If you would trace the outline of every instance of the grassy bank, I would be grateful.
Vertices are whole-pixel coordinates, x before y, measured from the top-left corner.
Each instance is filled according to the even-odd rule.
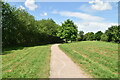
[[[3,66],[2,71],[3,71],[2,75],[3,73],[2,77],[5,78],[48,78],[49,76],[49,72],[50,68],[49,70],[50,62],[50,45],[46,45],[42,46],[38,46],[30,47],[25,47],[17,48],[14,50],[10,50],[10,49],[6,51],[3,52],[4,54],[5,55],[0,55],[1,56],[2,56],[2,68]]]
[[[103,42],[93,41],[81,41],[83,42],[79,42],[64,44],[58,46],[76,63],[85,71],[92,76],[96,78],[117,78],[118,76],[118,44],[114,43]]]

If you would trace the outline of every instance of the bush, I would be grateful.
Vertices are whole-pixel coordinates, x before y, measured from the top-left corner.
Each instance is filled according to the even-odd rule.
[[[105,34],[104,33],[101,37],[101,41],[108,41],[108,36]]]

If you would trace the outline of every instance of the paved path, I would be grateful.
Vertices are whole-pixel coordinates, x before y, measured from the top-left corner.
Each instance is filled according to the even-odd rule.
[[[54,44],[53,46],[52,44],[51,51],[51,55],[50,70],[50,78],[91,78],[85,74],[80,68],[80,67],[75,64],[64,52],[59,49],[58,44]]]

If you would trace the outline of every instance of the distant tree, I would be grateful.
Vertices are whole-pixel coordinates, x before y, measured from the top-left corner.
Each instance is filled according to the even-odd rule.
[[[84,40],[90,40],[90,41],[94,40],[94,33],[93,32],[89,32],[84,35]]]
[[[96,32],[94,37],[96,38],[94,39],[99,41],[101,38],[101,34],[102,36],[103,32],[99,31],[97,32]]]
[[[82,41],[84,36],[84,32],[83,31],[79,31],[78,36],[78,41]]]
[[[65,40],[65,42],[71,41],[71,42],[76,40],[77,36],[77,31],[78,33],[77,27],[74,23],[74,22],[68,19],[69,20],[67,20],[62,24],[63,25],[59,27],[58,30],[57,36],[61,37],[60,38]]]
[[[108,41],[108,37],[105,33],[101,35],[101,41]]]
[[[120,26],[112,26],[108,28],[109,29],[105,31],[105,33],[108,37],[108,42],[112,41],[115,42],[119,42],[120,40],[119,36],[120,34],[119,35],[120,29],[119,30]]]

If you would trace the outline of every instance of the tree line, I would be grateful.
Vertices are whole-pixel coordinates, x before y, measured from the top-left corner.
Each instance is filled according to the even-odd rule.
[[[59,27],[59,25],[55,23],[52,19],[50,19],[44,20],[46,19],[39,20],[35,20],[33,16],[28,13],[27,11],[19,9],[15,7],[11,6],[7,3],[3,2],[1,2],[2,8],[2,46],[5,47],[20,45],[21,46],[27,46],[32,45],[45,44],[54,43],[63,42],[63,40],[58,37],[57,36],[57,27]]]
[[[101,41],[114,42],[119,43],[120,41],[120,32],[119,34],[120,30],[120,24],[119,26],[115,25],[108,28],[104,33],[101,31],[95,32],[97,33],[89,32],[85,34],[84,33],[83,31],[79,31],[78,32],[77,27],[74,23],[74,22],[68,19],[69,20],[67,20],[62,24],[63,25],[58,28],[58,33],[57,34],[60,38],[64,39],[65,42],[72,41],[70,42],[75,41],[94,41],[92,40]]]
[[[119,36],[120,26],[112,26],[107,29],[104,33],[100,31],[96,32],[97,33],[89,32],[85,34],[84,33],[83,31],[78,31],[77,29],[77,25],[75,25],[73,21],[69,19],[66,20],[61,26],[57,24],[56,23],[53,19],[49,19],[45,20],[45,19],[40,20],[36,20],[35,21],[34,16],[30,15],[27,11],[11,6],[7,3],[3,2],[1,2],[2,8],[2,46],[5,47],[20,45],[25,46],[33,45],[46,44],[53,43],[73,41],[86,41],[90,40],[91,41],[95,40],[102,41],[115,42],[119,43],[120,39]]]
[[[79,31],[78,37],[78,41],[93,41],[94,40],[101,41],[114,42],[119,43],[120,41],[120,32],[119,34],[120,30],[120,26],[114,25],[116,26],[112,26],[107,29],[104,33],[101,31],[95,32],[97,33],[89,32],[85,34],[84,33],[83,31]]]

